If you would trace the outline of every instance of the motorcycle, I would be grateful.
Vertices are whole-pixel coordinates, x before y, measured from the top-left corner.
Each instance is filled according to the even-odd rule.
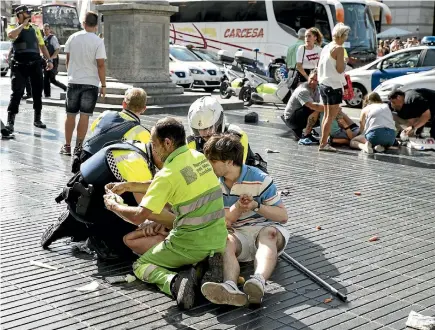
[[[263,103],[286,104],[290,98],[292,91],[288,88],[287,79],[282,79],[278,85],[273,78],[263,77],[249,71],[245,71],[245,77],[246,79],[244,85],[240,90],[239,95],[239,99],[243,101],[245,106],[249,106],[255,103]]]
[[[241,89],[247,80],[245,72],[251,72],[267,78],[265,71],[261,69],[262,63],[257,60],[259,49],[254,49],[256,56],[255,60],[243,56],[243,51],[241,50],[235,53],[235,57],[233,58],[227,55],[225,49],[218,52],[219,59],[224,63],[224,74],[221,79],[220,92],[221,98],[226,99],[230,98],[232,96],[238,96]]]

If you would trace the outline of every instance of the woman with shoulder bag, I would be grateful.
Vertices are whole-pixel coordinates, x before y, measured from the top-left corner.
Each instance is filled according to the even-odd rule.
[[[322,43],[323,37],[321,33],[318,29],[313,27],[307,30],[305,34],[305,44],[300,46],[297,52],[296,59],[296,67],[299,78],[298,83],[306,82],[310,73],[313,69],[316,69],[319,61],[322,48],[320,47]]]
[[[334,152],[337,150],[326,143],[330,134],[332,121],[336,118],[343,100],[343,88],[347,83],[344,73],[346,67],[345,52],[343,45],[347,38],[351,28],[339,22],[334,28],[332,32],[333,37],[333,41],[324,47],[320,57],[318,69],[318,80],[320,84],[319,88],[324,106],[324,111],[325,115],[322,122],[322,134],[320,142],[319,151],[327,151]]]

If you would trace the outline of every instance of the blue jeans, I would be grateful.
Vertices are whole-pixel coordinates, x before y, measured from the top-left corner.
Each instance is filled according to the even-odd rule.
[[[66,112],[69,114],[77,114],[79,111],[81,114],[92,115],[98,98],[98,94],[99,90],[97,86],[80,84],[73,84],[69,83],[67,88],[66,99]]]
[[[396,135],[396,131],[392,129],[388,128],[376,128],[378,129],[371,130],[365,134],[365,138],[373,145],[380,145],[386,147],[392,146],[394,144]]]

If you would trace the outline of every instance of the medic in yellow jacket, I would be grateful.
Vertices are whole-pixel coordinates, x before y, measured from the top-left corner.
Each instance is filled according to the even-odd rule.
[[[244,149],[244,162],[246,163],[248,156],[249,146],[247,134],[238,126],[231,124],[226,124],[223,108],[217,100],[210,96],[205,96],[195,101],[190,107],[188,115],[188,123],[193,135],[187,136],[187,141],[189,149],[194,149],[202,153],[204,145],[213,134],[226,133],[233,133],[239,135]]]

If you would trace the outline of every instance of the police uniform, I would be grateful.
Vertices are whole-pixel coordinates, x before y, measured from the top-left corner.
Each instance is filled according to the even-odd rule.
[[[75,173],[79,171],[81,164],[97,152],[108,142],[120,140],[128,140],[139,141],[146,144],[150,141],[150,132],[144,127],[140,125],[140,118],[128,109],[124,109],[122,112],[114,111],[105,111],[92,123],[91,128],[92,136],[85,141],[82,150],[79,150],[77,154],[75,154],[72,164],[72,172]]]
[[[30,79],[33,100],[34,116],[34,126],[41,128],[47,127],[41,122],[42,100],[42,89],[43,79],[42,66],[40,52],[40,47],[45,45],[40,29],[36,25],[30,24],[25,26],[16,39],[12,43],[13,51],[11,63],[11,83],[12,93],[10,102],[8,108],[8,127],[10,131],[14,130],[15,117],[19,110],[19,105],[24,92],[27,78]],[[26,6],[21,6],[16,8],[16,13],[29,12]],[[16,26],[10,26],[9,29],[14,29]]]
[[[135,230],[136,226],[121,219],[114,213],[106,209],[104,203],[105,185],[112,182],[138,182],[152,180],[156,170],[152,157],[151,144],[127,141],[120,143],[116,143],[105,147],[99,151],[81,166],[81,171],[72,178],[63,192],[55,201],[59,202],[64,199],[68,205],[70,216],[64,218],[61,216],[57,222],[49,227],[42,236],[41,244],[45,249],[54,241],[63,237],[73,236],[78,241],[89,238],[91,246],[101,259],[114,259],[122,255],[131,254],[131,250],[126,247],[123,242],[123,236]],[[127,205],[138,205],[132,193],[127,192],[121,196]]]
[[[157,285],[165,294],[172,295],[171,283],[177,273],[171,270],[186,265],[192,265],[216,253],[222,253],[225,249],[228,232],[226,228],[222,192],[217,178],[210,164],[203,154],[189,148],[185,145],[172,152],[166,160],[163,167],[156,175],[140,205],[156,214],[160,214],[167,203],[172,204],[172,211],[176,217],[173,224],[173,228],[164,242],[158,244],[141,256],[133,265],[134,273],[140,280]]]
[[[59,62],[59,57],[57,56],[53,61],[53,69],[48,71],[44,68],[44,83],[43,87],[44,91],[44,97],[51,97],[51,88],[50,83],[66,91],[67,87],[62,83],[56,80],[56,76],[58,68]],[[60,46],[56,36],[51,34],[44,37],[44,42],[51,57],[54,54],[56,50],[60,48]]]

